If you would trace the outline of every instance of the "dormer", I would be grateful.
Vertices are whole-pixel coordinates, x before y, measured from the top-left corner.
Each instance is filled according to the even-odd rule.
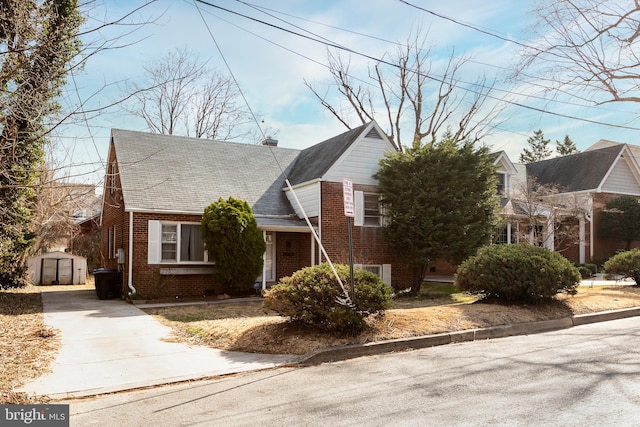
[[[496,195],[505,198],[509,198],[512,193],[512,177],[518,173],[514,165],[503,150],[499,152],[492,153],[493,163],[497,168],[496,172],[498,181],[496,192]]]

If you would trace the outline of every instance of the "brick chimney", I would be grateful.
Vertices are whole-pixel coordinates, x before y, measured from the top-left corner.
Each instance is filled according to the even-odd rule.
[[[269,136],[268,136],[262,141],[262,145],[265,146],[277,147],[278,143],[278,140],[274,139]]]

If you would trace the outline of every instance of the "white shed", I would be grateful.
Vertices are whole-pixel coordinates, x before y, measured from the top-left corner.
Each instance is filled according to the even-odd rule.
[[[87,261],[85,257],[79,256],[64,252],[50,252],[28,259],[27,263],[29,275],[33,283],[37,285],[70,285],[85,284],[87,273]]]

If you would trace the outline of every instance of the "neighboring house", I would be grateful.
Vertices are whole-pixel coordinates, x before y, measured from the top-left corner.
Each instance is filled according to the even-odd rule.
[[[348,263],[347,224],[343,204],[343,179],[348,177],[353,183],[356,215],[353,228],[354,263],[359,267],[376,272],[390,285],[409,286],[410,280],[409,269],[388,253],[382,238],[382,218],[376,182],[371,176],[377,171],[379,159],[393,147],[377,124],[372,122],[303,150],[281,148],[271,139],[261,146],[113,129],[111,134],[102,210],[102,252],[105,267],[121,269],[124,285],[144,297],[177,296],[197,296],[220,293],[221,289],[212,279],[213,264],[208,260],[200,234],[200,220],[205,207],[221,198],[233,197],[249,202],[267,244],[263,273],[257,280],[265,287],[301,268],[321,263],[324,259],[304,218],[306,213],[333,263]],[[291,186],[284,181],[287,176]]]
[[[639,147],[602,140],[584,152],[516,166],[517,173],[511,178],[510,198],[503,202],[501,215],[506,219],[501,229],[505,232],[497,240],[501,243],[514,243],[518,241],[526,241],[556,250],[572,261],[582,263],[601,263],[624,246],[617,242],[600,238],[599,227],[600,212],[609,200],[623,195],[640,196],[640,169],[633,150],[640,152]],[[575,232],[568,237],[566,232],[571,227]],[[545,187],[556,191],[536,191]]]
[[[57,180],[48,182],[39,189],[35,210],[34,231],[38,236],[38,240],[34,248],[34,253],[41,253],[73,250],[72,241],[78,233],[80,223],[90,217],[98,216],[101,208],[101,198],[95,195],[95,185],[71,183]]]

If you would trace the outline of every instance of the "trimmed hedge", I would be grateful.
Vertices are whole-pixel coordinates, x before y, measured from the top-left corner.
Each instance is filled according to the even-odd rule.
[[[587,279],[593,276],[592,270],[584,266],[580,265],[581,266],[577,266],[577,267],[582,279]]]
[[[506,245],[493,245],[482,248],[478,251],[477,255],[464,261],[458,269],[455,279],[455,285],[460,290],[508,301],[534,303],[550,299],[560,292],[574,295],[581,280],[580,272],[573,264],[556,252],[543,248],[525,243]]]
[[[598,273],[598,268],[596,264],[588,263],[584,263],[586,264],[576,264],[576,266],[581,274],[581,275],[583,279],[587,279],[593,276]]]
[[[607,275],[620,275],[624,277],[629,277],[633,278],[637,286],[640,286],[640,249],[634,249],[617,254],[604,263],[603,267]]]
[[[342,290],[329,265],[325,263],[317,266],[305,268],[296,272],[291,276],[282,278],[280,282],[265,293],[264,306],[284,316],[311,326],[325,330],[347,332],[361,332],[365,326],[365,317],[373,314],[382,313],[391,305],[391,288],[382,281],[376,274],[362,270],[354,270],[355,296],[356,309],[338,303],[337,299],[342,296]],[[350,290],[349,267],[345,265],[334,265],[338,274],[346,289]]]

